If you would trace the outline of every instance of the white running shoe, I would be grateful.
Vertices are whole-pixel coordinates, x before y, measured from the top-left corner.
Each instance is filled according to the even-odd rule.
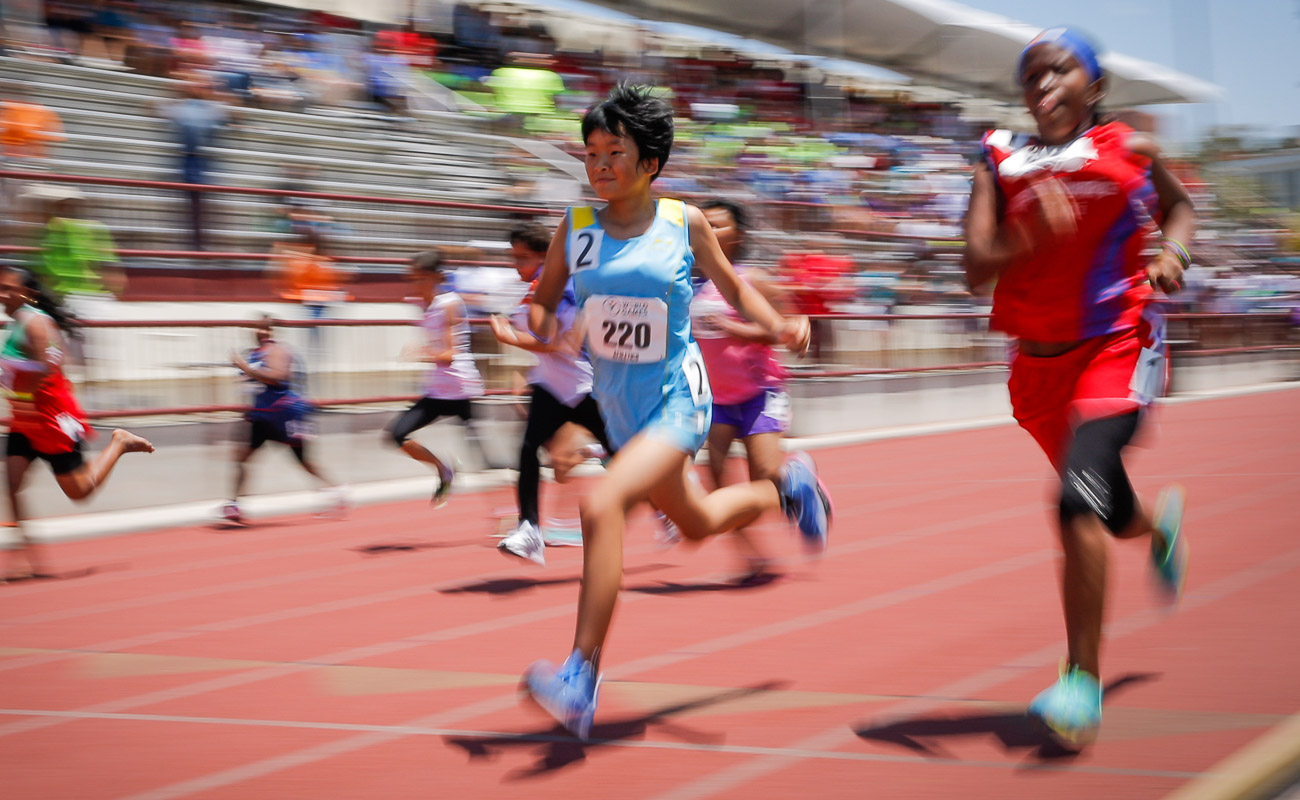
[[[223,520],[233,524],[239,524],[243,522],[242,513],[236,501],[229,501],[221,506],[221,515]]]
[[[545,566],[545,544],[540,530],[532,522],[522,521],[514,532],[502,539],[498,544],[498,549],[504,554],[530,561],[541,566]]]
[[[675,523],[670,520],[667,515],[655,508],[654,512],[660,527],[655,531],[654,538],[655,542],[665,549],[669,549],[680,543],[682,538],[680,531]]]
[[[320,518],[341,520],[347,518],[352,509],[349,487],[342,485],[323,488],[320,495],[323,501],[321,511],[316,515]]]

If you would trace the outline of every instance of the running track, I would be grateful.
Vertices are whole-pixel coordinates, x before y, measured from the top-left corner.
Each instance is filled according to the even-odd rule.
[[[775,519],[760,529],[766,545],[784,558],[784,578],[754,589],[725,586],[734,558],[727,542],[657,551],[644,516],[628,530],[626,587],[607,654],[606,681],[592,744],[580,745],[516,700],[516,677],[533,657],[563,658],[572,629],[581,551],[551,548],[545,570],[501,559],[486,536],[490,509],[511,502],[507,492],[459,496],[439,512],[420,502],[361,508],[346,522],[287,516],[245,529],[190,528],[59,545],[50,554],[65,578],[0,585],[0,784],[5,798],[626,798],[947,797],[1160,798],[1300,711],[1300,649],[1292,632],[1300,628],[1300,547],[1293,510],[1300,493],[1300,391],[1289,390],[1168,406],[1160,411],[1152,449],[1136,451],[1129,464],[1144,498],[1172,479],[1188,487],[1192,571],[1183,607],[1171,617],[1152,602],[1141,545],[1114,546],[1105,682],[1109,687],[1102,739],[1079,757],[1041,746],[1023,724],[1024,703],[1053,679],[1063,645],[1056,585],[1049,470],[1027,436],[1010,426],[825,449],[816,453],[839,513],[827,557],[803,562],[793,536]]]

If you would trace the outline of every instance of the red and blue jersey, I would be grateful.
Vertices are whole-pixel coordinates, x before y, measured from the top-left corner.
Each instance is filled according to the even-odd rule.
[[[1151,301],[1152,291],[1146,281],[1144,252],[1150,236],[1158,230],[1159,203],[1150,175],[1150,159],[1129,149],[1128,140],[1133,130],[1123,123],[1110,123],[1092,128],[1068,144],[1047,147],[1030,138],[1019,141],[1007,130],[992,130],[982,139],[983,151],[1003,201],[1006,216],[1038,213],[1025,194],[1035,182],[1050,177],[1060,180],[1076,208],[1074,235],[1038,246],[1033,254],[1014,261],[1000,274],[993,296],[992,327],[1019,338],[1040,341],[1076,341],[1138,327],[1143,310]]]

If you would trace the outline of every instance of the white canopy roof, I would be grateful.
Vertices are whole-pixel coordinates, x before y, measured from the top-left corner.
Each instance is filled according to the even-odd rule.
[[[592,0],[600,5],[646,18],[694,24],[764,41],[799,52],[862,61],[962,91],[1009,99],[1019,95],[1010,75],[1020,50],[1039,32],[1039,28],[947,0]],[[1111,83],[1107,103],[1110,107],[1175,102],[1205,102],[1220,98],[1221,88],[1164,66],[1120,54],[1104,53],[1100,59]]]

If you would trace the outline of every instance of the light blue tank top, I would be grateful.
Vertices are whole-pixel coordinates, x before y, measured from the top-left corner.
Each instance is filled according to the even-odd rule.
[[[605,234],[592,207],[570,208],[566,257],[576,296],[583,313],[594,374],[594,393],[608,423],[629,432],[639,431],[652,420],[672,393],[688,393],[695,405],[711,402],[711,394],[699,350],[691,334],[690,304],[694,293],[691,278],[694,256],[690,247],[685,205],[681,200],[659,199],[656,216],[647,233],[624,241]]]

